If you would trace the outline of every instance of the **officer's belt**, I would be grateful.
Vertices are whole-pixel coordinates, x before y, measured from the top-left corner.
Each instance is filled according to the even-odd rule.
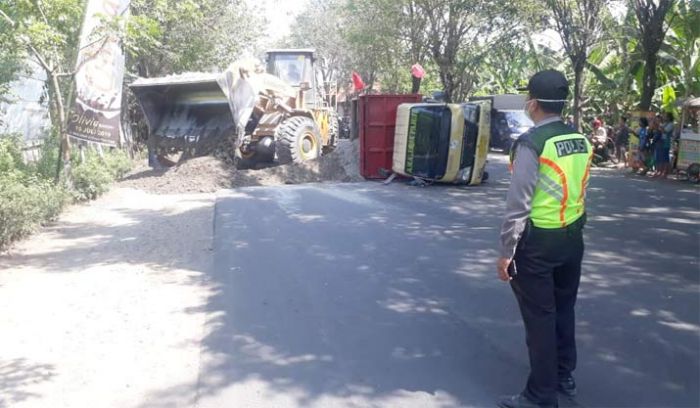
[[[578,232],[583,229],[586,223],[587,219],[587,215],[584,211],[584,214],[572,223],[565,227],[559,228],[543,228],[537,227],[533,224],[531,219],[528,220],[528,226],[534,230],[538,231],[538,233],[542,232],[559,233],[567,233]]]

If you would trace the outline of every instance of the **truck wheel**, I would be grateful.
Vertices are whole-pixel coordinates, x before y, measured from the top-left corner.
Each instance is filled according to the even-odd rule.
[[[321,141],[320,132],[314,121],[310,118],[302,116],[296,116],[287,119],[280,124],[276,131],[276,150],[279,162],[283,164],[292,163],[301,163],[305,161],[317,159],[321,154]]]

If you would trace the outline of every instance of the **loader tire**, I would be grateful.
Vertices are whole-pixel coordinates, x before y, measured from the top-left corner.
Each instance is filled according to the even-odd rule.
[[[281,164],[294,163],[301,163],[310,160],[317,159],[321,154],[321,141],[320,132],[314,121],[310,118],[302,116],[297,116],[286,119],[276,130],[276,151],[278,160]]]

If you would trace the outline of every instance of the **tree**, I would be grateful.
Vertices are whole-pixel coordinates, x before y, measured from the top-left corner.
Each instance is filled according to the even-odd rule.
[[[342,51],[348,54],[345,63],[346,67],[344,75],[349,78],[350,70],[356,70],[361,74],[368,86],[370,92],[375,86],[378,79],[383,79],[384,74],[395,73],[397,68],[404,65],[405,46],[401,42],[399,31],[399,13],[402,2],[390,0],[348,0],[341,4],[342,26],[342,37],[347,48]]]
[[[432,59],[437,66],[447,101],[462,100],[472,91],[476,74],[476,68],[488,49],[514,31],[517,19],[513,18],[516,2],[495,1],[447,0],[417,0],[413,2],[414,8],[414,22],[407,18],[405,24],[409,26],[425,25],[425,45]]]
[[[670,30],[666,37],[666,44],[661,45],[661,52],[665,58],[670,59],[676,65],[681,68],[681,77],[680,81],[685,99],[693,95],[700,95],[700,3],[680,2],[669,19]]]
[[[33,58],[46,73],[52,124],[60,136],[64,175],[68,175],[70,168],[70,144],[66,129],[67,110],[70,103],[73,78],[84,5],[83,0],[56,0],[49,2],[22,0],[0,4],[0,16],[9,27],[6,37],[11,39],[12,46],[21,51],[16,58]]]
[[[610,15],[604,15],[604,34],[600,41],[592,48],[586,63],[586,69],[592,73],[585,84],[586,96],[582,102],[582,114],[593,116],[608,113],[613,117],[617,117],[630,110],[638,104],[642,82],[642,76],[644,61],[637,36],[636,26],[636,17],[634,11],[628,8],[623,15],[614,16]]]
[[[131,0],[131,15],[125,18],[126,22],[116,20],[112,22],[112,30],[124,29],[121,34],[125,50],[128,52],[129,70],[143,77],[149,77],[189,71],[211,71],[224,69],[245,51],[254,51],[261,37],[263,22],[242,0],[218,1],[214,0]]]
[[[516,93],[518,88],[524,87],[527,83],[528,78],[538,71],[549,68],[559,68],[566,63],[560,52],[551,48],[546,44],[536,43],[532,36],[527,34],[516,36],[510,41],[501,41],[484,53],[485,55],[483,62],[479,65],[477,82],[475,86],[476,92],[484,95],[504,93]]]
[[[683,99],[687,100],[693,95],[700,95],[700,3],[690,3],[680,2],[671,17],[670,32],[667,36],[667,44],[662,45],[662,52],[667,57],[675,61],[677,65],[681,67],[681,82],[683,90]],[[685,116],[680,120],[685,123]],[[683,115],[687,114],[683,110]]]
[[[632,5],[635,11],[638,23],[637,27],[641,40],[641,44],[645,61],[643,79],[643,86],[639,108],[644,111],[650,110],[652,99],[656,90],[657,70],[657,56],[664,41],[668,25],[665,25],[666,15],[673,6],[675,0],[632,0]]]
[[[483,62],[491,47],[512,35],[512,28],[519,25],[514,17],[520,1],[482,1],[414,0],[335,0],[328,2],[314,0],[295,22],[291,38],[284,42],[288,45],[304,45],[316,48],[322,61],[331,61],[340,78],[348,77],[352,70],[359,71],[371,89],[378,83],[383,91],[405,92],[410,89],[409,67],[416,62],[428,69],[423,88],[439,86],[445,91],[449,99],[462,100],[469,94],[483,69]],[[497,61],[497,65],[503,65],[502,61]]]
[[[16,79],[19,74],[25,71],[24,60],[26,53],[18,45],[14,35],[13,23],[11,25],[5,16],[0,16],[0,21],[5,20],[0,26],[0,57],[0,86],[0,102],[5,101],[3,97],[9,90],[9,84]]]
[[[581,110],[586,62],[592,47],[599,41],[603,32],[601,14],[607,3],[607,0],[546,0],[546,4],[552,12],[556,28],[561,38],[565,52],[571,63],[574,73],[574,86],[573,111],[575,127],[580,128]]]
[[[316,50],[316,64],[319,69],[326,96],[330,95],[333,87],[338,83],[343,74],[347,74],[346,65],[348,44],[346,42],[341,29],[344,18],[342,11],[342,0],[311,0],[307,6],[296,18],[291,28],[289,37],[282,40],[280,46],[291,48],[311,48]],[[333,102],[327,99],[328,104]]]

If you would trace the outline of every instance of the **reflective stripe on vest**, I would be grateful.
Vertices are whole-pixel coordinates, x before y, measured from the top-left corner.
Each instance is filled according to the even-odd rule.
[[[579,134],[568,134],[549,138],[545,143],[539,158],[539,176],[532,201],[531,220],[536,227],[549,229],[566,227],[580,218],[584,212],[586,187],[588,183],[592,153],[591,145],[586,138]]]

